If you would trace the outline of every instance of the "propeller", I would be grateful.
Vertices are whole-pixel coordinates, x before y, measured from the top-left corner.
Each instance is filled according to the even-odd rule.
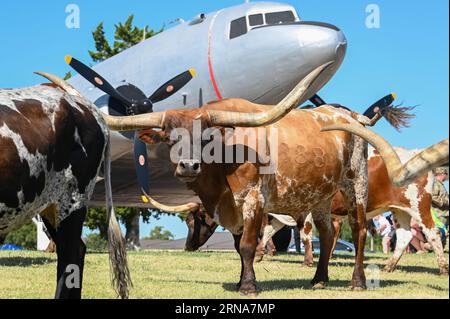
[[[397,96],[394,92],[384,97],[375,103],[367,109],[364,113],[364,115],[370,119],[372,119],[375,115],[375,114],[379,112],[383,115],[384,115],[384,110],[385,110],[396,100]],[[316,94],[309,101],[315,105],[317,107],[327,104],[323,99]],[[337,106],[341,107],[340,105],[330,104]]]
[[[316,95],[313,96],[309,101],[315,105],[317,107],[319,107],[326,104],[326,103],[321,97],[316,94]]]
[[[387,108],[396,100],[397,96],[395,93],[393,93],[386,96],[375,103],[371,106],[365,111],[364,115],[370,119],[374,117],[376,113],[381,112],[379,113],[383,114],[385,113],[383,111]]]
[[[122,116],[135,115],[146,113],[153,112],[153,104],[168,98],[177,92],[189,82],[196,74],[194,69],[188,70],[176,76],[159,87],[153,94],[148,97],[137,87],[131,84],[124,85],[116,89],[103,77],[92,69],[78,60],[70,56],[66,56],[65,60],[71,67],[93,85],[110,96],[110,100],[109,107]],[[146,144],[138,138],[138,132],[134,133],[134,155],[136,172],[139,185],[144,192],[143,194],[149,194],[149,171],[147,149]],[[148,201],[146,196],[141,196],[143,202],[147,203]]]

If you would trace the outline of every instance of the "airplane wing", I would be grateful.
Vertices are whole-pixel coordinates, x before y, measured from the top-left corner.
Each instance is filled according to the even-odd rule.
[[[177,205],[184,204],[188,202],[200,202],[198,197],[173,175],[174,168],[170,161],[168,147],[164,144],[148,146],[150,172],[150,195],[160,202],[169,205]],[[112,162],[111,171],[113,202],[115,207],[132,207],[151,208],[150,204],[143,203],[141,199],[141,191],[136,179],[135,174],[133,152],[131,151],[120,158]],[[93,196],[91,198],[90,207],[105,207],[105,191],[103,179],[99,179],[95,187]]]

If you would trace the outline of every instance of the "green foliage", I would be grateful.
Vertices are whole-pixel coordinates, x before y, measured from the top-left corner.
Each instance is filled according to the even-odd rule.
[[[99,24],[95,31],[92,34],[94,39],[96,51],[88,51],[94,62],[100,62],[105,60],[141,42],[145,39],[147,39],[163,31],[164,27],[162,27],[160,31],[155,31],[147,26],[141,29],[136,26],[133,26],[134,15],[130,15],[124,23],[115,24],[115,30],[114,41],[111,45],[107,39],[105,34],[103,22]]]
[[[155,226],[150,232],[149,236],[144,239],[157,240],[173,240],[174,236],[171,232],[167,230],[163,230],[163,227],[161,226]]]
[[[68,80],[73,76],[71,72],[72,71],[70,71],[66,73],[63,79],[64,80]]]
[[[17,230],[10,233],[6,236],[5,240],[5,244],[11,244],[19,246],[29,250],[36,250],[37,242],[37,229],[35,224],[32,222],[23,226]]]
[[[88,251],[91,252],[103,252],[108,251],[108,244],[107,240],[106,240],[100,236],[101,235],[96,233],[92,233],[85,237],[85,243]]]
[[[102,238],[106,240],[107,238],[107,226],[108,228],[106,209],[104,208],[92,208],[88,210],[88,211],[84,225],[93,231],[98,230],[99,232],[99,236]]]
[[[348,242],[353,242],[352,237],[352,232],[349,223],[346,221],[345,220],[342,224],[340,238]]]
[[[120,222],[124,224],[126,228],[129,228],[131,224],[134,217],[138,214],[140,214],[146,224],[149,222],[151,218],[159,219],[161,214],[165,213],[158,210],[152,210],[136,208],[124,207],[115,207],[115,212]],[[88,212],[85,222],[85,226],[94,231],[98,231],[101,238],[107,239],[107,214],[105,208],[91,208]]]

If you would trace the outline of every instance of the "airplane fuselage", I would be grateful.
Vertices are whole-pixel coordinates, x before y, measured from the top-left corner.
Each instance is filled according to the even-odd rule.
[[[148,96],[167,80],[191,68],[196,70],[197,76],[178,92],[172,96],[154,105],[154,111],[177,108],[196,108],[209,101],[232,97],[237,97],[264,104],[276,104],[303,78],[315,68],[330,61],[335,63],[315,83],[310,91],[310,98],[331,79],[343,61],[346,49],[346,40],[344,34],[337,27],[322,23],[301,21],[293,6],[277,3],[249,3],[207,14],[193,21],[180,24],[138,44],[127,50],[96,65],[93,69],[107,79],[114,87],[128,82],[138,87]],[[83,94],[104,111],[108,113],[108,96],[81,77],[76,75],[70,82]],[[131,149],[133,143],[121,134],[113,133],[112,141],[113,159],[117,158]]]

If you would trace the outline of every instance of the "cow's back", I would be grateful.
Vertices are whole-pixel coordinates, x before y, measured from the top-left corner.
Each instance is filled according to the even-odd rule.
[[[60,210],[58,219],[62,220],[72,212],[86,204],[87,196],[92,191],[93,185],[92,181],[96,176],[104,148],[105,129],[99,125],[98,120],[90,110],[61,90],[48,85],[43,85],[26,89],[0,90],[0,233],[6,233],[20,226],[51,203],[57,203]]]

